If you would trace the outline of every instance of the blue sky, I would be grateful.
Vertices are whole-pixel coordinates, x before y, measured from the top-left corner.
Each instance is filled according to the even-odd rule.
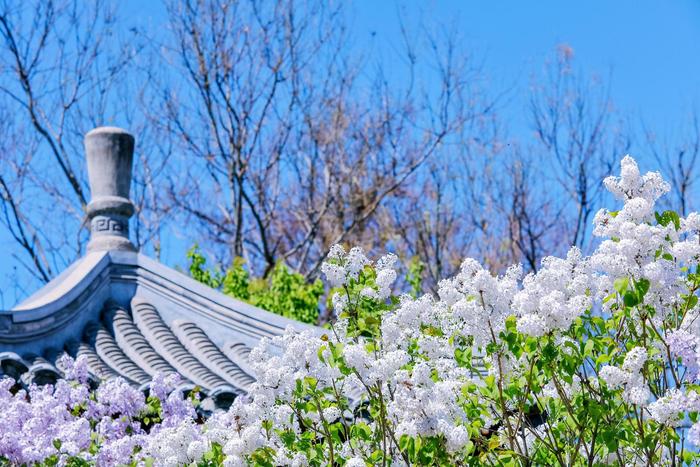
[[[517,101],[525,97],[530,74],[542,65],[544,59],[559,44],[567,44],[573,48],[578,65],[587,72],[612,73],[612,97],[620,110],[646,122],[659,133],[669,131],[683,119],[700,97],[700,2],[687,0],[661,1],[642,0],[590,1],[475,1],[385,2],[359,1],[354,4],[354,25],[359,38],[376,32],[375,41],[380,44],[398,43],[397,11],[401,11],[409,22],[423,21],[453,25],[466,40],[464,45],[485,59],[485,70],[495,87],[517,83],[512,110],[517,121],[519,113]]]
[[[463,0],[422,1],[376,0],[356,0],[348,2],[350,29],[356,47],[389,63],[396,59],[395,50],[402,46],[398,19],[400,14],[410,29],[422,24],[429,28],[444,26],[455,28],[464,39],[463,47],[485,61],[486,72],[494,89],[517,85],[512,96],[516,102],[525,96],[530,75],[542,65],[545,58],[559,44],[567,44],[574,49],[577,64],[587,72],[595,72],[605,75],[612,71],[612,95],[619,109],[637,119],[643,118],[652,128],[661,133],[673,129],[700,98],[700,0],[614,0],[561,1],[547,0]],[[140,24],[155,27],[163,23],[164,10],[159,1],[125,0],[121,7],[123,12],[134,16]],[[516,121],[520,113],[517,104],[511,106]]]
[[[380,60],[394,72],[393,79],[402,79],[401,63],[395,50],[401,49],[400,16],[411,31],[422,26],[434,30],[440,27],[454,28],[464,40],[459,45],[483,61],[489,89],[494,93],[510,87],[510,102],[504,109],[511,135],[516,138],[528,132],[526,102],[530,76],[541,68],[545,59],[560,44],[567,44],[574,49],[577,67],[587,73],[612,74],[612,97],[619,110],[636,126],[642,121],[658,135],[671,135],[687,118],[694,105],[700,108],[700,0],[653,1],[649,0],[527,1],[445,1],[356,0],[348,3],[347,12],[350,26],[351,46],[373,60]],[[119,8],[122,18],[129,18],[141,27],[160,28],[165,23],[165,9],[158,0],[122,0]],[[0,267],[3,277],[11,275],[16,266],[7,254]],[[185,259],[183,253],[177,258],[165,258],[178,265]],[[0,307],[11,306],[6,297],[0,303]],[[0,235],[0,241],[10,247],[9,240]],[[635,154],[643,160],[644,154]]]

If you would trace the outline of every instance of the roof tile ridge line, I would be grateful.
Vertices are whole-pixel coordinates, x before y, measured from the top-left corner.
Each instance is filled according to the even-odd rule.
[[[55,333],[63,333],[66,328],[84,313],[92,309],[91,299],[110,287],[109,275],[106,268],[98,275],[97,279],[104,274],[107,279],[102,281],[93,280],[67,303],[35,319],[26,319],[26,314],[33,312],[38,309],[15,311],[11,310],[9,315],[0,313],[0,343],[21,343],[38,340]],[[8,328],[3,329],[3,317],[11,320]],[[14,314],[20,315],[23,319],[16,321]]]
[[[84,331],[84,337],[100,359],[119,375],[129,381],[133,381],[134,384],[139,385],[149,382],[152,377],[147,373],[125,354],[116,341],[114,337],[114,330],[111,322],[107,322],[113,314],[113,309],[120,306],[109,299],[103,306],[99,319],[95,326],[94,333],[92,333],[88,325]]]
[[[94,375],[99,382],[111,377],[120,377],[131,385],[137,385],[139,384],[124,374],[119,372],[107,362],[101,358],[98,353],[95,345],[98,333],[104,326],[100,318],[107,304],[106,303],[96,321],[91,321],[86,324],[83,330],[82,338],[77,344],[75,351],[76,358],[84,357],[87,361],[88,371]]]
[[[173,332],[187,350],[193,354],[206,366],[211,370],[219,373],[223,375],[222,377],[235,386],[247,391],[250,385],[255,382],[255,378],[227,356],[209,337],[196,323],[182,319],[176,319],[171,324],[171,328]]]
[[[274,337],[281,329],[263,321],[251,319],[240,311],[229,307],[198,293],[188,294],[183,294],[183,290],[190,291],[190,290],[172,281],[166,279],[172,286],[166,284],[138,274],[136,281],[138,285],[158,297],[173,303],[182,308],[190,311],[215,326],[222,326],[229,330],[243,334],[253,340],[257,340],[263,337]],[[206,300],[210,302],[216,307],[207,306]],[[212,293],[221,294],[213,289]]]
[[[99,383],[107,379],[119,377],[126,381],[128,384],[132,385],[136,384],[136,382],[117,372],[100,357],[92,346],[84,342],[78,344],[76,352],[76,358],[82,357],[86,359],[88,371]]]
[[[131,301],[132,316],[135,325],[146,339],[161,356],[183,376],[205,389],[209,390],[214,387],[227,386],[228,382],[212,371],[195,356],[191,354],[163,320],[156,307],[141,297],[135,296]],[[230,388],[235,392],[235,387]]]
[[[309,329],[316,329],[317,327],[293,320],[235,298],[199,282],[182,272],[167,266],[142,253],[137,253],[137,267],[163,280],[162,282],[171,283],[177,288],[186,290],[199,299],[189,298],[206,312],[207,308],[200,301],[212,302],[221,307],[244,317],[253,322],[260,323],[270,337],[277,334],[275,331],[283,331],[290,325],[298,330]],[[174,274],[187,281],[188,285],[183,285],[173,278],[167,276]],[[161,282],[159,285],[172,293],[177,292]],[[233,307],[225,302],[231,302],[238,306]],[[140,278],[149,279],[146,277],[139,275]],[[122,265],[118,261],[115,265]],[[195,310],[200,314],[200,310]]]
[[[255,375],[255,371],[249,357],[253,349],[244,343],[228,341],[223,344],[222,352],[231,360],[243,369],[247,374]]]
[[[147,375],[149,380],[158,373],[171,373],[176,372],[150,345],[139,332],[128,313],[123,307],[116,305],[107,309],[102,321],[105,327],[112,327],[106,332],[114,343],[120,353],[126,357],[134,365],[142,372]],[[134,348],[134,343],[139,346],[139,349]],[[121,322],[116,322],[118,317]],[[131,335],[126,335],[127,331]]]
[[[75,261],[45,285],[21,302],[9,310],[0,310],[0,314],[11,314],[18,313],[27,314],[32,312],[36,313],[42,308],[61,308],[66,305],[60,301],[65,301],[67,296],[74,294],[75,296],[69,301],[71,302],[92,286],[94,282],[112,266],[112,259],[107,251],[89,253]],[[110,276],[108,271],[106,277]]]
[[[119,375],[128,381],[132,381],[137,384],[140,385],[150,382],[151,376],[127,355],[123,351],[116,342],[104,325],[100,325],[96,335],[95,348],[95,353],[111,368]]]

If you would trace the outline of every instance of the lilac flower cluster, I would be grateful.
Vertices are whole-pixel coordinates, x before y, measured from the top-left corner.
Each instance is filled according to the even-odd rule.
[[[13,393],[16,382],[8,378],[0,380],[0,404],[3,408],[0,439],[0,454],[13,463],[31,463],[43,461],[53,455],[76,456],[88,448],[91,441],[91,426],[87,418],[75,415],[75,412],[86,410],[89,391],[84,383],[86,375],[84,361],[74,365],[67,359],[63,359],[61,363],[73,377],[80,379],[84,382],[61,380],[54,386],[32,386],[27,390],[21,389]]]
[[[681,360],[685,366],[687,373],[687,378],[694,382],[700,375],[700,338],[696,335],[684,329],[677,329],[669,333],[667,339],[667,343],[671,352]]]
[[[72,458],[107,466],[147,459],[157,461],[156,465],[181,465],[192,460],[188,456],[187,451],[191,444],[201,438],[201,428],[194,423],[196,415],[193,403],[177,390],[178,375],[157,375],[151,384],[149,402],[143,393],[120,378],[106,380],[94,392],[89,389],[87,367],[85,358],[74,359],[64,354],[56,364],[66,376],[54,385],[31,386],[25,391],[11,378],[0,379],[0,404],[3,409],[0,426],[0,458],[15,464],[30,464],[51,461],[63,463]],[[143,421],[149,415],[154,422],[149,424]],[[201,458],[200,448],[197,459]]]

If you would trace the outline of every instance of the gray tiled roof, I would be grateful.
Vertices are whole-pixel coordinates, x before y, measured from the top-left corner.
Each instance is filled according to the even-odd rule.
[[[136,252],[109,251],[89,253],[39,292],[12,310],[0,311],[0,374],[14,377],[26,385],[52,383],[63,376],[55,361],[64,353],[76,357],[85,355],[92,379],[96,382],[119,375],[132,385],[146,389],[155,373],[177,373],[181,375],[183,391],[198,387],[206,398],[204,406],[210,408],[227,406],[237,395],[245,393],[254,379],[247,356],[261,337],[279,335],[288,325],[301,330],[306,326],[233,299],[205,286],[178,272]]]
[[[135,386],[145,389],[156,373],[179,373],[182,377],[182,389],[199,387],[204,395],[212,398],[216,405],[224,404],[247,390],[254,379],[244,368],[248,367],[249,346],[235,340],[235,335],[221,348],[212,342],[203,330],[191,321],[177,320],[169,325],[164,322],[157,309],[145,300],[135,297],[128,309],[112,302],[106,303],[100,315],[85,325],[80,342],[67,344],[63,352],[48,352],[45,356],[28,355],[23,357],[13,352],[0,352],[0,375],[6,375],[16,378],[25,385],[51,383],[64,376],[55,363],[64,351],[75,357],[84,356],[87,360],[89,372],[95,382],[119,376]]]
[[[14,377],[26,385],[50,383],[63,376],[54,363],[64,352],[74,357],[86,355],[93,381],[120,376],[136,386],[145,388],[156,373],[179,373],[183,380],[183,389],[200,388],[208,397],[203,406],[207,410],[230,403],[234,397],[245,392],[253,381],[248,360],[249,352],[261,338],[279,335],[288,327],[303,329],[308,327],[224,295],[139,253],[129,239],[129,220],[135,209],[129,197],[134,138],[121,128],[101,127],[90,131],[85,138],[88,173],[92,199],[86,208],[91,234],[87,247],[87,254],[21,304],[11,310],[0,310],[0,374]]]

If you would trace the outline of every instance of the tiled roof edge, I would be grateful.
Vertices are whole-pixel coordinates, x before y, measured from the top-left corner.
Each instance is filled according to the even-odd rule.
[[[236,334],[252,345],[262,338],[281,334],[288,327],[307,330],[310,326],[282,317],[225,295],[200,283],[181,273],[139,253],[124,251],[105,251],[88,253],[35,294],[11,310],[0,311],[0,350],[24,353],[31,348],[37,353],[48,347],[60,347],[69,339],[80,340],[84,326],[98,315],[109,299],[127,308],[137,294],[161,310],[167,323],[180,319],[195,322],[218,345],[223,345],[227,335]]]

